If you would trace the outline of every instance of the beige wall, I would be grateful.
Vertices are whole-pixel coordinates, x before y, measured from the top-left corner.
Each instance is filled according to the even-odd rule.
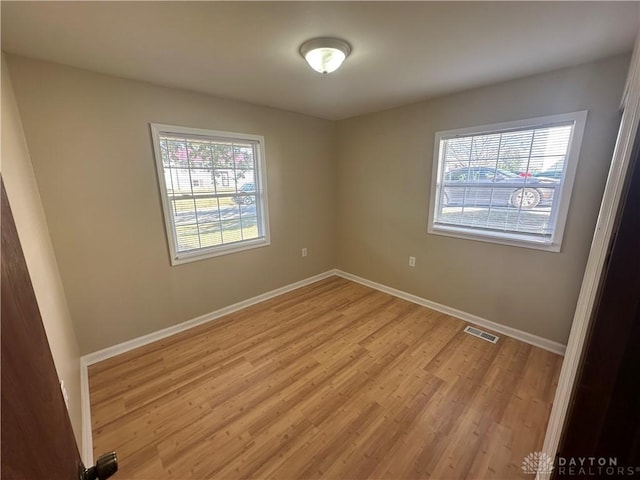
[[[22,126],[4,56],[2,56],[1,96],[1,113],[2,117],[1,140],[2,175],[33,286],[59,379],[64,382],[69,398],[69,414],[78,445],[81,450],[80,353],[51,241]]]
[[[618,108],[629,62],[629,56],[620,56],[600,62],[494,85],[340,122],[338,132],[339,225],[339,267],[349,272],[482,317],[562,343],[567,340],[617,132],[620,117]],[[554,253],[426,234],[435,131],[445,130],[581,110],[589,111],[561,253]],[[408,267],[408,255],[417,256],[416,268]]]
[[[618,126],[618,106],[628,64],[627,56],[494,85],[335,123],[263,107],[108,76],[9,55],[8,61],[43,203],[82,352],[86,353],[149,333],[335,267],[408,292],[519,329],[562,343],[567,339]],[[426,234],[434,131],[582,110],[589,113],[561,254]],[[170,267],[152,152],[148,122],[234,131],[265,135],[272,246],[177,266]],[[409,254],[418,257],[415,269],[406,266]],[[301,259],[300,248],[309,247],[309,257]]]
[[[335,126],[330,122],[277,110],[94,73],[9,55],[8,63],[50,231],[82,353],[92,352],[184,321],[335,267]],[[176,266],[170,266],[149,127],[149,122],[256,134],[265,136],[271,239],[270,246]],[[301,258],[301,247],[308,247],[309,257]]]

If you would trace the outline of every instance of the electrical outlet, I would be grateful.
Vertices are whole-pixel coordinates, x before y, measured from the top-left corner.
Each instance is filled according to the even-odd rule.
[[[307,257],[307,254],[308,252],[306,247],[305,247],[303,248],[302,249],[302,257]]]
[[[416,263],[416,257],[412,256],[409,256],[409,266],[411,267],[415,267]]]

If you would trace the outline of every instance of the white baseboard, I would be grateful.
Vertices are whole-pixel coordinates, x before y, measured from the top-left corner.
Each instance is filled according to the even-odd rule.
[[[90,396],[88,377],[88,365],[82,356],[80,362],[80,383],[82,430],[82,447],[81,456],[86,469],[93,465],[93,452],[92,429],[91,417]]]
[[[82,459],[86,467],[93,465],[93,449],[91,415],[89,384],[88,379],[88,366],[153,342],[157,341],[219,318],[247,307],[275,297],[337,274],[337,270],[333,269],[322,273],[228,306],[215,311],[167,328],[82,356],[80,360],[81,382],[82,441]]]
[[[334,275],[347,279],[406,300],[492,330],[564,356],[565,345],[537,336],[533,334],[497,323],[472,314],[416,296],[400,290],[336,269],[332,269],[322,273],[239,302],[170,327],[85,355],[81,357],[81,366],[88,366],[137,348],[182,332],[240,310],[247,307],[278,296]]]
[[[91,365],[126,352],[182,332],[250,306],[275,297],[310,284],[337,274],[335,270],[330,270],[325,272],[279,288],[222,308],[181,323],[107,348],[85,355],[81,358],[87,366]]]
[[[535,346],[552,352],[560,355],[564,355],[566,345],[520,330],[490,321],[481,317],[413,295],[408,293],[337,269],[334,274],[344,278],[397,297],[457,318],[467,322],[475,324]]]
[[[516,329],[493,322],[469,313],[458,310],[405,292],[337,269],[333,269],[325,272],[265,293],[170,327],[82,356],[80,360],[81,364],[82,447],[82,457],[86,466],[93,466],[93,449],[91,419],[90,399],[88,377],[88,366],[96,363],[198,326],[250,306],[335,275],[417,304],[486,328],[558,354],[564,355],[565,345]]]

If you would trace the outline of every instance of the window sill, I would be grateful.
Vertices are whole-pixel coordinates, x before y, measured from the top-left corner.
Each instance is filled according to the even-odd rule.
[[[252,249],[264,247],[270,245],[270,240],[267,238],[259,238],[252,240],[244,241],[237,244],[231,244],[188,252],[179,253],[171,256],[171,265],[174,266],[215,257],[225,255],[231,254]]]
[[[560,244],[541,238],[524,234],[509,234],[497,232],[485,231],[479,231],[462,227],[447,226],[441,225],[430,225],[427,232],[431,234],[464,239],[505,245],[546,251],[558,253],[561,249]]]

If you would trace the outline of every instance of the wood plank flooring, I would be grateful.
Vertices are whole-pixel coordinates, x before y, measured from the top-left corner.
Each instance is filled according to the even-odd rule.
[[[504,336],[495,345],[462,332],[465,322],[337,277],[332,277],[171,337],[89,367],[94,449],[95,455],[116,449],[120,463],[119,479],[219,479],[254,478],[291,479],[499,479],[532,478],[521,473],[522,457],[541,448],[562,357]]]

